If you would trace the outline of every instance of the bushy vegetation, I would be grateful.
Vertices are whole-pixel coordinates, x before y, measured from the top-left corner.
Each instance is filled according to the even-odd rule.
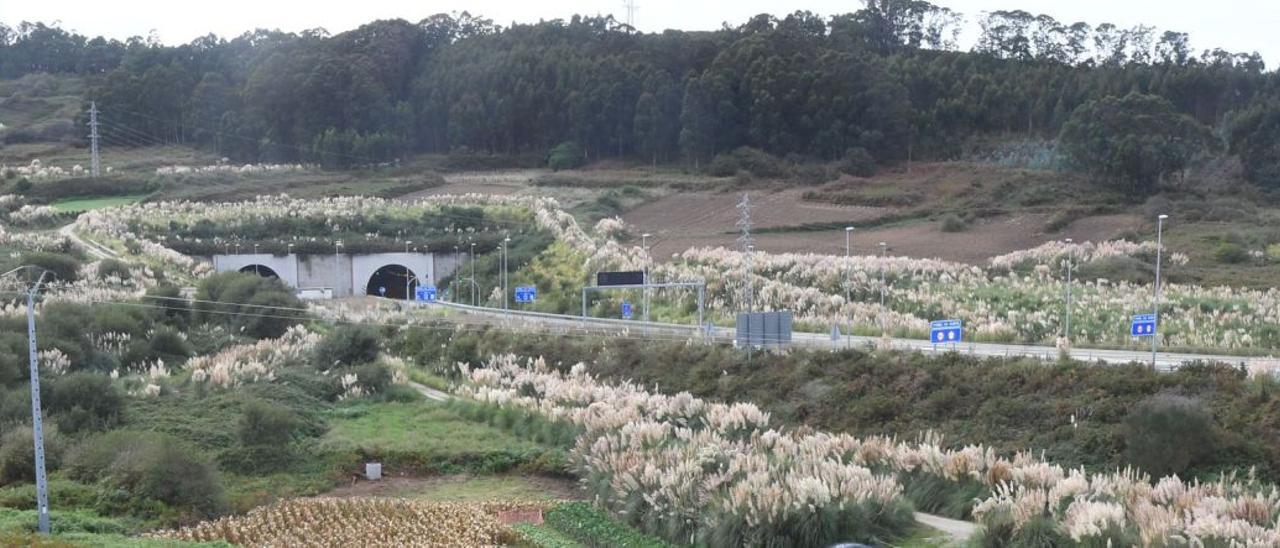
[[[1182,396],[1160,394],[1146,399],[1136,406],[1124,420],[1122,429],[1125,447],[1124,454],[1126,461],[1155,476],[1184,475],[1188,469],[1208,463],[1219,450],[1218,443],[1220,436],[1213,417],[1200,401]]]
[[[305,317],[304,304],[278,279],[240,273],[219,273],[202,280],[197,291],[193,317],[194,321],[223,326],[232,332],[259,339],[280,337],[288,327],[298,324]]]
[[[315,362],[318,366],[326,368],[333,366],[353,366],[371,363],[377,359],[381,343],[380,335],[374,327],[359,325],[355,326],[339,326],[325,336],[315,348]]]
[[[1131,93],[1123,97],[1107,97],[1087,102],[1076,110],[1062,129],[1060,141],[1069,161],[1081,169],[1109,179],[1140,192],[1148,191],[1165,177],[1186,168],[1196,156],[1210,150],[1216,143],[1210,129],[1189,115],[1178,113],[1172,102],[1156,96]]]
[[[665,392],[690,391],[695,397],[756,403],[784,422],[861,435],[886,435],[909,438],[929,432],[940,434],[947,445],[985,444],[1006,452],[1033,450],[1055,463],[1098,470],[1142,464],[1126,452],[1126,420],[1143,401],[1161,394],[1176,394],[1204,401],[1217,449],[1186,462],[1182,476],[1212,478],[1221,470],[1256,468],[1260,478],[1280,481],[1280,446],[1268,430],[1271,419],[1257,413],[1280,405],[1280,388],[1267,378],[1251,379],[1240,369],[1221,365],[1189,365],[1173,373],[1159,373],[1141,365],[1100,367],[1071,360],[1049,365],[1030,359],[978,358],[957,354],[935,356],[854,349],[835,352],[794,350],[786,354],[747,355],[722,347],[614,339],[605,344],[499,333],[494,331],[446,333],[413,331],[396,342],[401,351],[442,374],[450,374],[458,361],[471,361],[502,353],[544,357],[548,363],[564,368],[583,360],[592,372],[613,379],[630,379],[648,386],[656,383]],[[933,495],[916,500],[945,500]]]
[[[0,486],[7,485],[17,482],[34,482],[35,453],[32,429],[30,425],[8,427],[0,439]],[[44,431],[46,470],[55,470],[60,467],[65,446],[56,428],[46,426]]]
[[[137,509],[147,508],[162,512],[166,510],[130,499],[153,500],[180,512],[194,512],[200,515],[212,515],[222,509],[225,501],[215,466],[192,447],[170,435],[118,430],[83,440],[69,455],[67,468],[70,478],[86,483],[101,483],[120,490],[115,496],[124,498],[113,502]]]
[[[657,537],[646,535],[627,526],[617,523],[606,514],[584,502],[571,502],[558,505],[545,513],[545,520],[547,524],[586,546],[599,547],[612,546],[617,547],[658,548],[670,545]]]

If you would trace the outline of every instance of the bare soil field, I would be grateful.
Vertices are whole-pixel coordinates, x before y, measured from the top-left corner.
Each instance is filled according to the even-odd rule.
[[[451,194],[477,193],[481,194],[502,195],[514,194],[528,189],[531,181],[543,172],[542,170],[520,170],[516,171],[448,173],[444,175],[445,185],[406,195],[402,198],[409,200],[429,196]]]
[[[980,265],[995,256],[1036,246],[1049,241],[1070,237],[1078,241],[1098,241],[1112,239],[1124,232],[1142,227],[1142,220],[1134,215],[1108,215],[1082,219],[1059,233],[1046,234],[1042,230],[1049,216],[1036,214],[996,218],[979,221],[963,232],[942,232],[936,222],[921,222],[905,225],[855,231],[851,243],[854,255],[878,253],[878,242],[887,242],[891,254],[922,258],[934,258]],[[809,253],[844,254],[844,230],[819,231],[764,233],[755,236],[756,249],[772,253]],[[659,229],[657,243],[651,246],[656,257],[663,259],[690,247],[735,245],[736,234],[689,234],[674,220],[664,229]]]
[[[585,497],[575,480],[533,476],[511,475],[487,476],[474,476],[463,474],[438,476],[400,476],[388,475],[377,481],[360,479],[324,494],[327,497],[384,497],[466,501],[500,499],[580,500]]]
[[[639,231],[653,234],[652,251],[656,257],[664,257],[691,247],[710,245],[731,245],[737,236],[733,234],[739,217],[737,205],[741,199],[740,193],[674,193],[640,206],[624,214],[623,219]],[[752,191],[752,220],[755,227],[762,228],[794,226],[809,223],[856,223],[878,217],[886,213],[883,208],[835,205],[803,201],[803,191],[794,189],[767,193]],[[813,239],[807,250],[816,251],[824,245],[828,247],[824,252],[830,252],[828,242],[823,242],[819,232],[762,235],[757,238],[763,250],[778,251],[782,249],[770,249],[769,245]],[[843,249],[842,234],[839,246]]]

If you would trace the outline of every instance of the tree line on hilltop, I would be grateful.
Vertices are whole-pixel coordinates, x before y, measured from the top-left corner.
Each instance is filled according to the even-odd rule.
[[[297,33],[257,30],[229,40],[210,35],[175,47],[136,37],[123,42],[83,36],[36,22],[0,28],[0,76],[15,77],[35,71],[95,75],[90,95],[107,118],[141,141],[183,142],[209,148],[238,161],[307,161],[338,168],[387,162],[414,152],[541,154],[566,143],[586,161],[618,156],[703,167],[715,157],[747,146],[792,161],[859,159],[886,166],[912,159],[956,159],[973,137],[1062,139],[1061,151],[1075,167],[1139,187],[1148,186],[1219,150],[1239,155],[1250,178],[1263,186],[1280,186],[1280,83],[1258,55],[1212,50],[1195,53],[1185,33],[1107,24],[1068,23],[1018,10],[981,14],[979,40],[970,52],[957,49],[962,15],[922,0],[865,0],[862,10],[824,18],[804,10],[781,17],[763,15],[716,31],[640,33],[610,17],[583,17],[501,27],[471,14],[435,15],[417,23],[384,19],[333,36],[321,29]]]

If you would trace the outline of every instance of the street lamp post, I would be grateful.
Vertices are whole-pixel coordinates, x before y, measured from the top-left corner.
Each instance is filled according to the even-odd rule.
[[[851,300],[850,275],[851,241],[851,235],[854,229],[851,225],[844,228],[845,234],[845,277],[844,281],[845,289],[845,299],[847,303]]]
[[[643,317],[644,321],[648,323],[650,316],[649,280],[647,271],[649,258],[648,253],[647,239],[652,235],[649,233],[642,233],[642,248],[645,253],[645,264],[643,272],[643,281],[645,285],[643,292],[643,305],[644,303]]]
[[[845,291],[845,303],[851,302],[851,263],[851,235],[854,229],[851,225],[844,228],[845,234],[845,275],[844,279]],[[851,339],[853,328],[850,324],[846,337],[847,345],[851,345],[852,341]]]
[[[343,244],[341,240],[335,240],[335,256],[334,273],[338,272],[340,269],[340,250]],[[354,287],[352,287],[351,292],[354,296]],[[335,287],[335,292],[337,289]]]
[[[1070,247],[1073,242],[1073,238],[1068,238],[1064,241],[1069,245],[1066,263],[1066,270],[1067,274],[1066,283],[1065,313],[1064,332],[1063,336],[1068,349],[1070,346],[1070,326],[1072,307],[1072,268],[1073,268],[1071,248]]]
[[[508,249],[511,238],[507,237],[503,240],[501,263],[502,263],[502,273],[501,280],[503,308],[504,310],[508,310],[508,299],[507,290],[509,281],[508,278]]]
[[[470,279],[471,284],[470,289],[472,306],[477,306],[477,296],[475,274],[475,243],[470,241],[470,252],[469,259],[471,272]]]
[[[1170,217],[1166,214],[1159,214],[1158,220],[1157,257],[1155,276],[1155,284],[1153,290],[1153,306],[1154,318],[1156,322],[1156,329],[1152,336],[1152,368],[1154,369],[1156,365],[1156,361],[1160,330],[1159,303],[1161,284],[1162,240],[1163,222]]]
[[[879,242],[879,246],[881,250],[880,279],[880,310],[882,335],[887,335],[887,328],[884,309],[885,305],[886,290],[885,271],[885,264],[887,256],[887,242]]]

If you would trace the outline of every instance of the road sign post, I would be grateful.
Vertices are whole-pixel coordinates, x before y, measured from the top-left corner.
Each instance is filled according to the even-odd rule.
[[[1157,323],[1157,318],[1155,314],[1138,314],[1131,317],[1130,334],[1134,337],[1147,337],[1155,335]]]
[[[537,290],[535,286],[517,286],[515,289],[515,302],[528,304],[536,302]]]
[[[961,320],[940,320],[931,322],[930,327],[930,340],[935,347],[939,344],[956,344],[962,341],[963,330]]]
[[[432,285],[418,285],[415,291],[416,300],[422,302],[433,302],[437,300],[438,294],[437,288]]]

